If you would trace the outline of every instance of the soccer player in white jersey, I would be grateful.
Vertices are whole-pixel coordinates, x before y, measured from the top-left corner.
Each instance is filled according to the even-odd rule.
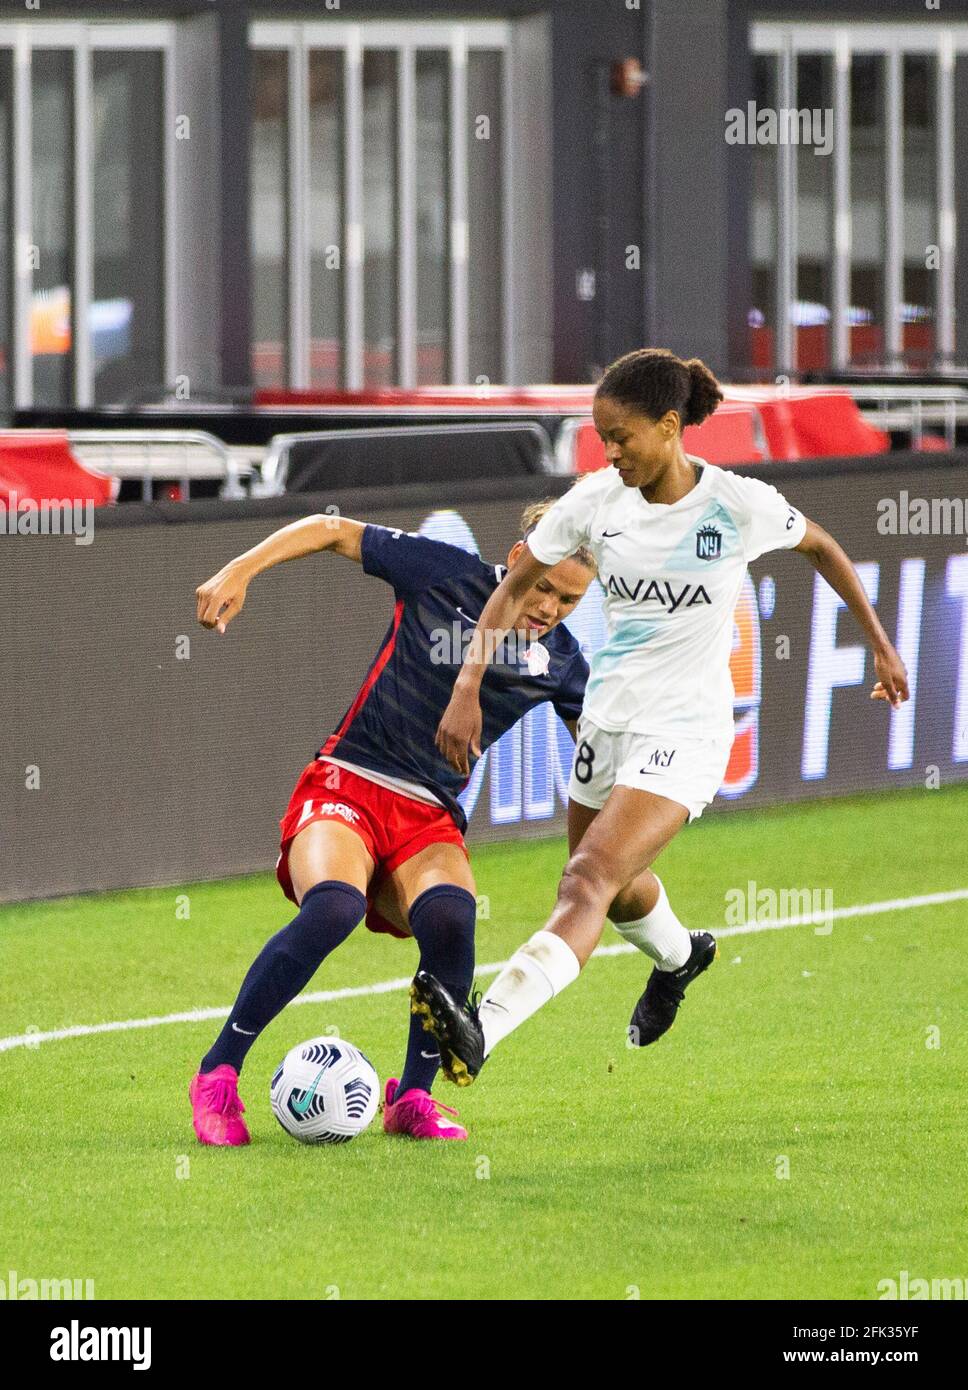
[[[632,1016],[629,1038],[640,1046],[652,1043],[672,1025],[686,986],[712,962],[717,947],[710,933],[686,931],[650,865],[687,822],[698,818],[721,786],[733,738],[733,689],[729,667],[734,612],[749,562],[772,549],[796,549],[843,599],[868,638],[878,679],[871,696],[897,706],[908,697],[906,671],[866,595],[851,561],[836,541],[765,482],[706,465],[683,452],[682,429],[709,416],[723,397],[714,376],[700,360],[683,361],[665,350],[643,349],[623,356],[607,370],[595,394],[594,417],[610,466],[573,486],[545,515],[486,606],[436,736],[437,746],[454,768],[466,772],[481,735],[479,688],[496,635],[513,629],[525,595],[546,570],[582,545],[593,551],[607,598],[609,637],[593,659],[578,734],[569,791],[569,857],[550,919],[513,957],[477,1006],[454,999],[430,973],[419,972],[412,989],[412,1007],[440,1042],[444,1071],[457,1084],[469,1084],[495,1045],[575,979],[600,939],[606,917],[656,964]]]

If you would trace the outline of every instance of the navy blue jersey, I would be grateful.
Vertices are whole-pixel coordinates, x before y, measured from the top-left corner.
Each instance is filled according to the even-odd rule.
[[[332,755],[365,769],[408,780],[429,789],[447,808],[463,832],[467,819],[456,798],[467,783],[435,748],[435,734],[454,687],[466,646],[486,603],[507,571],[503,566],[490,565],[462,548],[397,530],[367,524],[362,536],[361,555],[364,572],[388,581],[397,596],[392,622],[357,696],[318,756]],[[549,656],[547,675],[531,675],[521,653],[513,663],[514,645],[504,644],[487,670],[481,684],[482,752],[532,708],[548,700],[564,720],[575,720],[580,713],[589,669],[574,636],[561,624],[538,640]]]

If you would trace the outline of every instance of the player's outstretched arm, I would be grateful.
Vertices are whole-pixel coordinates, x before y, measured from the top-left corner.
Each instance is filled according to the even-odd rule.
[[[886,699],[896,708],[909,697],[906,668],[883,628],[850,559],[834,538],[816,523],[809,520],[803,540],[794,548],[807,556],[818,572],[844,601],[865,632],[872,650],[878,680],[871,693],[871,699]]]
[[[281,528],[254,547],[226,564],[220,571],[196,589],[197,618],[201,626],[224,633],[226,626],[242,609],[249,582],[258,574],[280,563],[319,551],[331,550],[359,563],[361,559],[361,544],[365,523],[331,515],[312,515]]]
[[[519,618],[528,593],[537,581],[551,566],[537,561],[526,542],[517,560],[487,601],[467,650],[448,705],[438,726],[435,739],[436,746],[455,770],[469,777],[469,751],[479,758],[482,721],[479,694],[481,682],[490,661]]]

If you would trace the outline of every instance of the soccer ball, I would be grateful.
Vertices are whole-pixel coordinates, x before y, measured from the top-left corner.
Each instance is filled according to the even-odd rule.
[[[350,1043],[335,1037],[320,1037],[300,1043],[290,1050],[274,1074],[270,1086],[270,1100],[273,1112],[284,1129],[299,1141],[307,1143],[344,1143],[362,1133],[375,1117],[379,1096],[379,1080],[373,1067],[365,1055]]]

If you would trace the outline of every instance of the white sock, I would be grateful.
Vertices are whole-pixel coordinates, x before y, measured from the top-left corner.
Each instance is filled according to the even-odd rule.
[[[692,941],[689,933],[679,920],[672,908],[663,885],[659,880],[659,894],[656,904],[650,913],[635,921],[613,924],[620,935],[654,960],[659,970],[672,971],[685,964],[689,957],[692,947]]]
[[[488,990],[480,1006],[479,1017],[483,1029],[485,1054],[489,1054],[493,1047],[575,979],[581,970],[578,958],[562,937],[541,929],[516,952]]]

